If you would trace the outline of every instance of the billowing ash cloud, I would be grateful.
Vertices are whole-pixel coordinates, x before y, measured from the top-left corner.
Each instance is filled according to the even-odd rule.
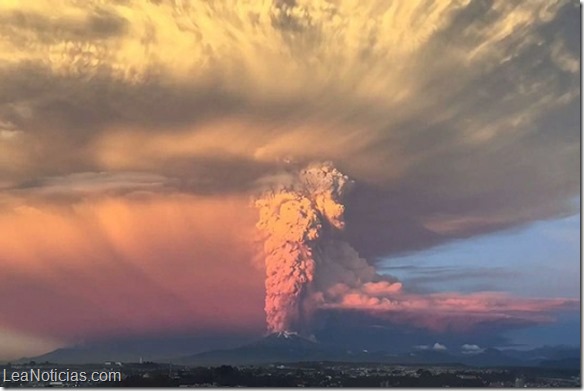
[[[292,330],[309,333],[311,313],[333,295],[335,291],[355,289],[374,292],[380,289],[399,291],[402,285],[381,276],[347,243],[341,237],[340,233],[345,226],[343,196],[350,188],[353,182],[329,162],[312,164],[301,170],[277,178],[280,183],[272,186],[254,202],[260,213],[257,228],[263,233],[266,271],[266,297],[265,308],[268,331]]]
[[[402,284],[390,276],[381,275],[344,240],[341,232],[345,226],[343,196],[354,182],[328,162],[313,163],[302,169],[275,177],[277,183],[255,200],[255,206],[260,210],[257,227],[262,234],[266,273],[265,287],[266,291],[265,307],[267,326],[269,332],[294,331],[309,334],[312,328],[311,319],[315,310],[351,310],[371,312],[387,322],[406,323],[433,330],[455,329],[467,330],[478,325],[496,321],[527,324],[549,320],[539,312],[573,307],[578,303],[574,300],[562,299],[549,299],[545,300],[514,298],[501,293],[482,292],[463,295],[456,293],[441,293],[422,295],[402,290]]]
[[[334,231],[342,229],[344,225],[343,217],[344,207],[341,202],[342,195],[351,183],[349,179],[329,163],[311,165],[291,177],[288,185],[275,186],[256,200],[255,205],[260,211],[260,219],[256,227],[265,234],[266,296],[265,309],[269,331],[303,330],[306,323],[306,317],[310,311],[310,301],[315,289],[315,275],[318,269],[325,260],[326,254],[324,244],[329,236],[334,236]]]

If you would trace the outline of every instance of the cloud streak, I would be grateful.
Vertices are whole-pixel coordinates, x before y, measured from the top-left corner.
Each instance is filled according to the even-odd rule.
[[[530,299],[515,297],[499,292],[479,292],[467,294],[448,292],[421,294],[401,292],[401,283],[397,288],[396,284],[388,285],[385,290],[380,289],[374,294],[369,294],[360,289],[350,289],[345,286],[337,286],[326,294],[328,302],[322,306],[326,309],[363,311],[381,319],[399,324],[411,325],[436,332],[466,332],[478,327],[506,327],[534,325],[553,321],[552,313],[558,311],[573,311],[579,309],[579,301],[575,299]]]

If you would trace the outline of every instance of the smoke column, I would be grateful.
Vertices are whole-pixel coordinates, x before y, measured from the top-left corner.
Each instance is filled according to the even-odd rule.
[[[323,258],[323,240],[344,227],[343,215],[345,209],[341,202],[342,196],[352,182],[330,163],[312,164],[289,177],[286,184],[279,184],[264,192],[255,202],[260,215],[257,227],[262,234],[264,242],[266,277],[265,287],[266,291],[265,307],[267,326],[269,332],[294,331],[302,333],[307,332],[308,319],[313,305],[312,301],[316,293],[315,278],[317,271],[326,262]]]
[[[342,239],[341,231],[345,226],[343,196],[350,188],[353,182],[329,162],[311,164],[304,169],[275,177],[273,184],[254,201],[259,211],[258,231],[262,234],[266,274],[265,287],[266,291],[265,306],[268,332],[294,331],[310,337],[312,315],[316,310],[347,309],[366,311],[388,321],[405,322],[434,330],[456,327],[460,329],[473,322],[478,324],[487,320],[538,322],[538,310],[569,307],[578,303],[568,300],[533,300],[513,298],[491,292],[462,295],[458,293],[439,293],[423,295],[403,291],[401,282],[392,276],[378,273],[351,245]]]

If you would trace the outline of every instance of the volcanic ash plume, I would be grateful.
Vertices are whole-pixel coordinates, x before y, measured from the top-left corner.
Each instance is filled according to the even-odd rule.
[[[311,334],[311,316],[317,310],[326,311],[344,309],[365,311],[383,321],[411,324],[436,331],[453,330],[463,331],[486,322],[502,322],[532,324],[547,320],[540,311],[575,307],[577,300],[552,299],[542,300],[514,298],[492,292],[480,292],[465,295],[454,292],[437,293],[424,295],[404,291],[400,282],[392,276],[379,274],[350,244],[342,239],[340,232],[344,226],[344,206],[341,201],[352,182],[329,163],[311,165],[299,171],[275,177],[275,185],[254,202],[261,215],[257,227],[263,235],[266,272],[266,298],[265,307],[268,332],[296,331],[307,336]]]
[[[311,309],[311,298],[315,292],[315,275],[322,261],[321,250],[323,238],[344,227],[343,217],[344,207],[341,203],[342,196],[351,182],[348,177],[344,175],[329,163],[311,165],[293,175],[285,186],[281,184],[265,192],[255,201],[260,217],[257,227],[263,235],[264,243],[266,274],[266,299],[265,306],[267,325],[269,332],[290,331],[306,332],[307,318]]]

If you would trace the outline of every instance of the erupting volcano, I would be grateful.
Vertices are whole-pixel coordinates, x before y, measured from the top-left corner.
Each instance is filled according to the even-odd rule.
[[[401,284],[389,276],[380,276],[342,237],[341,232],[345,226],[343,198],[354,182],[328,162],[312,164],[286,176],[279,176],[277,184],[273,185],[254,201],[260,216],[257,228],[262,234],[266,273],[265,287],[266,291],[265,308],[268,332],[294,331],[306,336],[311,334],[311,320],[315,309],[336,306],[352,294],[360,295],[372,288],[385,293],[395,293],[401,289]]]
[[[520,321],[532,322],[542,308],[561,308],[575,304],[569,300],[512,298],[501,294],[485,292],[464,295],[455,292],[423,295],[403,290],[400,282],[392,276],[378,273],[343,237],[344,213],[343,197],[354,182],[328,162],[311,164],[304,168],[275,176],[277,180],[254,201],[260,212],[257,225],[263,244],[266,275],[265,284],[265,308],[267,327],[269,333],[294,332],[309,338],[314,332],[313,318],[316,311],[347,309],[367,312],[385,322],[407,323],[419,327],[439,331],[448,328],[464,330],[486,321]]]
[[[266,295],[265,308],[268,331],[273,332],[294,331],[305,332],[311,311],[314,305],[312,301],[316,292],[314,285],[316,272],[324,261],[322,245],[324,239],[333,235],[335,230],[340,230],[344,227],[343,214],[345,209],[341,202],[342,196],[352,182],[329,163],[311,165],[299,171],[289,184],[276,186],[265,192],[255,203],[260,212],[260,219],[256,226],[264,235],[264,243],[266,274]]]

